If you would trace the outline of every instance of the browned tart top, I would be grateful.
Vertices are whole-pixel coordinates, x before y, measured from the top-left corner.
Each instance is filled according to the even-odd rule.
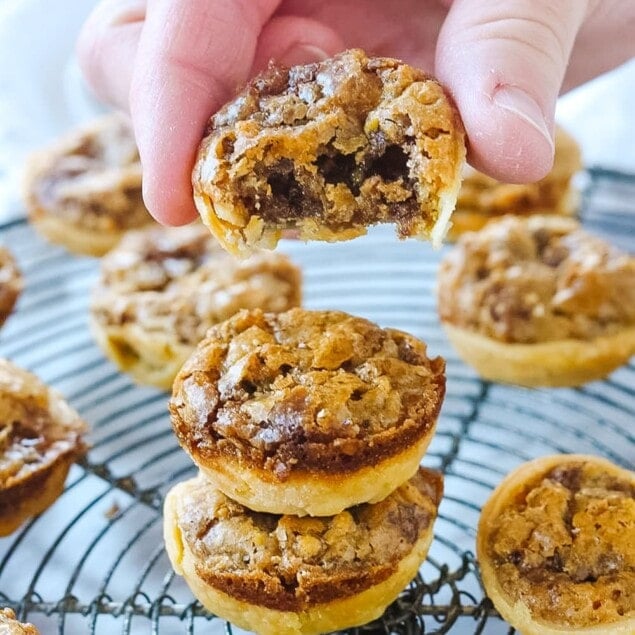
[[[86,425],[57,392],[53,391],[32,374],[17,367],[6,360],[0,359],[0,514],[11,507],[12,491],[24,485],[39,472],[50,468],[59,458],[78,455],[85,450],[80,436],[87,430]]]
[[[138,152],[130,123],[123,115],[111,114],[94,121],[90,126],[75,130],[52,145],[34,154],[28,165],[26,179],[26,195],[30,215],[36,220],[42,216],[50,214],[84,228],[106,231],[119,231],[148,224],[152,219],[143,203],[141,188],[141,166]]]
[[[214,488],[202,477],[188,482],[179,503],[178,524],[185,542],[196,558],[196,573],[207,583],[239,599],[278,610],[297,611],[322,603],[356,594],[384,580],[394,573],[399,563],[432,528],[442,493],[442,476],[422,467],[416,475],[381,502],[356,506],[330,517],[315,518],[277,515],[254,512],[228,498]]]
[[[0,632],[3,635],[39,635],[38,629],[33,625],[29,623],[22,623],[18,621],[13,610],[8,608],[0,609]]]
[[[457,111],[436,80],[395,59],[367,57],[362,50],[350,50],[323,62],[289,68],[272,66],[210,119],[207,137],[203,140],[193,175],[194,193],[204,219],[224,243],[225,231],[241,233],[245,243],[259,242],[264,228],[301,228],[305,237],[329,240],[344,239],[363,234],[368,224],[395,222],[399,236],[428,236],[443,208],[449,216],[456,196],[465,152],[462,127]]]
[[[237,261],[221,248],[201,223],[175,228],[152,226],[144,230],[128,232],[116,248],[102,259],[100,280],[93,293],[91,307],[92,316],[103,326],[137,324],[149,336],[176,338],[182,344],[193,346],[201,340],[209,327],[230,317],[241,308],[259,308],[274,312],[284,311],[301,303],[301,273],[284,255],[259,251],[249,259]]]
[[[492,559],[500,585],[515,601],[520,600],[527,605],[535,618],[570,627],[585,627],[612,622],[629,615],[635,616],[635,473],[628,477],[620,472],[612,473],[602,464],[564,459],[561,465],[535,477],[513,500],[509,500],[492,526],[487,546],[488,554]]]
[[[509,216],[489,224],[481,231],[464,234],[441,264],[438,283],[439,311],[442,321],[506,342],[534,343],[568,339],[589,339],[618,332],[622,328],[635,325],[635,258],[587,233],[573,220],[556,217],[521,218]]]
[[[277,315],[245,310],[211,330],[176,378],[170,407],[173,425],[180,442],[201,465],[228,457],[239,457],[242,463],[264,468],[271,478],[283,480],[292,472],[343,473],[374,464],[403,450],[430,432],[436,421],[445,390],[444,361],[440,358],[428,359],[425,344],[403,332],[381,328],[367,320],[339,312],[295,309]]]
[[[10,251],[4,247],[0,245],[0,326],[4,323],[11,312],[23,287],[23,280],[20,272]]]

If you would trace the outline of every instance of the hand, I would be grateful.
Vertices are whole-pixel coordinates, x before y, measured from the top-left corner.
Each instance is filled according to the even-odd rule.
[[[98,96],[131,112],[144,170],[144,195],[148,208],[160,222],[179,225],[195,218],[190,179],[195,153],[209,116],[272,58],[287,64],[311,62],[350,47],[362,47],[370,54],[398,57],[437,76],[454,96],[467,130],[469,163],[496,178],[512,182],[535,181],[549,172],[553,159],[554,112],[557,95],[635,56],[635,3],[616,0],[509,0],[502,2],[471,0],[147,0],[102,0],[83,28],[78,45],[80,64]]]

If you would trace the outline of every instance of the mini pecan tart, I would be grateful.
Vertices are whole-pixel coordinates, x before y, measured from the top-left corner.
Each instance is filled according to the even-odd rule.
[[[294,309],[280,314],[266,314],[261,311],[244,311],[211,329],[177,376],[170,405],[173,427],[182,446],[213,483],[228,496],[254,510],[287,514],[331,515],[355,504],[380,501],[415,473],[434,432],[445,389],[444,360],[428,358],[425,345],[411,335],[392,329],[383,329],[367,320],[339,312]]]
[[[23,288],[23,279],[20,271],[10,251],[5,246],[0,246],[0,326],[3,325],[11,313]]]
[[[346,240],[365,234],[369,225],[395,222],[399,237],[431,238],[435,244],[442,240],[456,201],[465,154],[464,132],[456,109],[437,80],[395,59],[367,57],[362,50],[351,50],[318,63],[288,68],[271,66],[211,118],[192,174],[195,202],[204,221],[225,248],[236,254],[245,254],[252,246],[274,247],[285,229],[297,230],[300,238],[331,241]]]
[[[283,311],[299,305],[301,300],[301,273],[284,255],[260,251],[248,259],[239,261],[220,248],[207,229],[201,223],[175,228],[155,226],[142,230],[128,232],[119,245],[102,259],[100,278],[92,294],[91,309],[91,327],[96,340],[105,353],[122,371],[130,373],[136,382],[169,390],[179,369],[211,326],[228,318],[241,309],[261,308],[273,312]]]
[[[433,535],[433,527],[442,493],[442,478],[440,474],[421,468],[412,478],[381,502],[356,506],[331,517],[311,518],[253,512],[211,487],[203,475],[175,486],[166,497],[164,513],[164,532],[167,551],[175,571],[184,577],[194,594],[207,609],[243,628],[264,635],[309,635],[334,631],[366,623],[380,616],[416,574],[427,554]]]
[[[14,611],[9,608],[0,609],[0,633],[3,635],[40,635],[40,633],[36,627],[29,623],[22,623],[17,620]]]
[[[74,410],[69,407],[60,394],[47,386],[32,374],[17,367],[6,360],[0,359],[0,536],[9,535],[29,518],[40,513],[50,506],[61,494],[70,466],[86,449],[81,437],[88,428]]]
[[[490,223],[480,231],[465,233],[441,263],[438,278],[438,307],[441,320],[450,340],[461,357],[487,379],[530,386],[574,386],[603,377],[627,361],[635,351],[635,258],[584,231],[574,220],[555,216],[534,216],[527,218],[509,216]]]
[[[125,231],[153,222],[142,200],[140,159],[130,123],[122,114],[109,114],[83,127],[76,129],[29,157],[25,172],[24,197],[30,222],[47,239],[63,246],[74,253],[101,256],[117,243]]]
[[[463,174],[463,179],[449,233],[450,239],[456,239],[462,232],[479,230],[488,222],[505,214],[526,215],[540,214],[547,215],[551,214],[571,216],[576,213],[580,198],[579,193],[573,182],[573,176],[582,169],[581,152],[576,140],[557,125],[555,136],[555,154],[553,168],[544,178],[534,183],[522,184],[511,184],[500,182],[466,165]]]
[[[635,631],[635,473],[618,467],[605,459],[581,455],[560,455],[541,458],[522,465],[503,480],[482,509],[477,538],[477,549],[483,584],[495,607],[508,622],[525,635],[585,634],[590,635],[632,635]]]

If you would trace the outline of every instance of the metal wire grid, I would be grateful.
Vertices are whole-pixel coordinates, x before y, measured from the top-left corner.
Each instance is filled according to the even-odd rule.
[[[181,579],[173,574],[162,546],[161,502],[169,486],[194,474],[194,468],[173,437],[166,410],[167,394],[136,386],[105,360],[93,342],[87,327],[88,293],[97,276],[97,263],[91,259],[77,258],[42,242],[23,221],[0,228],[0,239],[17,254],[28,284],[16,312],[0,334],[0,354],[31,370],[62,392],[92,426],[92,448],[86,459],[72,469],[64,494],[52,508],[0,543],[0,601],[39,626],[44,635],[55,632],[70,635],[126,633],[241,633],[238,629],[208,614],[193,598]],[[635,407],[635,367],[631,364],[615,372],[608,380],[573,389],[531,391],[482,382],[455,357],[437,322],[433,290],[439,254],[416,242],[397,243],[389,230],[381,229],[362,239],[343,245],[286,243],[283,248],[305,271],[305,305],[314,308],[339,308],[413,333],[428,342],[430,351],[447,359],[448,392],[436,436],[423,462],[445,473],[445,495],[435,527],[435,542],[418,576],[378,622],[350,631],[358,634],[511,633],[484,597],[473,553],[475,530],[481,505],[501,478],[520,462],[552,452],[587,452],[605,456],[624,466],[635,464],[635,438],[631,430]],[[635,227],[635,177],[593,169],[588,173],[583,218],[590,227],[629,250]]]

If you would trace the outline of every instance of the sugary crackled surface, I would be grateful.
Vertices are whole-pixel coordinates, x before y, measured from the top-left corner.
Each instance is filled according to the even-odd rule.
[[[80,436],[86,431],[86,425],[66,403],[60,395],[49,388],[36,377],[5,360],[0,359],[0,489],[7,489],[26,480],[37,471],[48,467],[61,456],[80,453],[85,449]],[[5,504],[0,504],[1,511]]]
[[[278,315],[244,311],[211,330],[176,378],[170,407],[175,432],[188,452],[202,460],[230,455],[273,473],[278,479],[285,479],[294,469],[333,474],[371,465],[406,448],[431,431],[439,411],[445,390],[444,361],[440,358],[428,359],[424,343],[403,332],[381,328],[366,320],[338,312],[293,309]]]
[[[500,182],[466,165],[464,171],[464,176],[457,202],[457,210],[468,210],[495,215],[507,213],[523,214],[538,210],[558,209],[562,198],[568,193],[572,178],[582,167],[580,148],[575,140],[563,128],[557,127],[555,137],[555,155],[553,168],[548,175],[539,181],[527,184],[509,184]]]
[[[283,610],[299,610],[323,602],[357,593],[389,577],[395,570],[399,562],[430,529],[435,519],[442,492],[442,476],[422,467],[417,474],[380,503],[359,505],[331,517],[313,518],[256,513],[224,496],[201,477],[189,482],[180,503],[178,522],[184,541],[197,558],[197,574],[213,586],[243,600]]]
[[[635,258],[585,232],[572,220],[553,217],[516,218],[509,216],[489,224],[480,231],[463,235],[453,250],[444,258],[439,271],[439,312],[442,320],[505,342],[530,343],[560,340],[569,338],[586,339],[615,333],[626,326],[635,325]]]
[[[123,115],[111,114],[94,121],[91,125],[73,131],[50,146],[41,150],[32,157],[27,167],[26,184],[26,195],[30,215],[36,219],[48,214],[82,228],[109,231],[123,230],[148,224],[152,219],[143,203],[141,188],[141,166],[138,152],[130,123]]]
[[[23,286],[23,279],[11,253],[7,248],[0,246],[0,325],[2,325],[10,314],[21,291]]]
[[[39,632],[36,627],[31,624],[17,621],[14,611],[8,608],[0,609],[0,632],[4,635],[39,635]]]
[[[220,248],[207,229],[201,223],[177,228],[153,227],[128,233],[116,248],[102,259],[100,280],[93,293],[91,307],[92,316],[103,326],[137,323],[149,336],[172,337],[180,343],[193,346],[201,340],[210,326],[230,317],[241,308],[259,308],[274,312],[284,311],[299,304],[301,299],[301,273],[284,255],[260,251],[247,260],[236,260]]]
[[[498,581],[506,593],[528,605],[534,617],[564,625],[580,627],[611,622],[628,615],[635,615],[635,474],[629,479],[607,472],[605,467],[588,462],[567,462],[529,483],[516,500],[510,501],[493,526],[488,547],[489,554],[494,560]]]
[[[274,245],[282,228],[298,228],[304,238],[331,240],[349,239],[365,233],[367,225],[394,221],[399,236],[429,237],[440,214],[447,217],[454,207],[465,153],[463,131],[456,109],[435,79],[395,59],[367,57],[361,50],[351,50],[319,63],[289,68],[273,67],[251,82],[239,95],[210,119],[207,136],[202,142],[193,175],[194,194],[203,219],[226,247],[236,252],[251,244]],[[441,240],[448,219],[444,217],[432,239]]]

